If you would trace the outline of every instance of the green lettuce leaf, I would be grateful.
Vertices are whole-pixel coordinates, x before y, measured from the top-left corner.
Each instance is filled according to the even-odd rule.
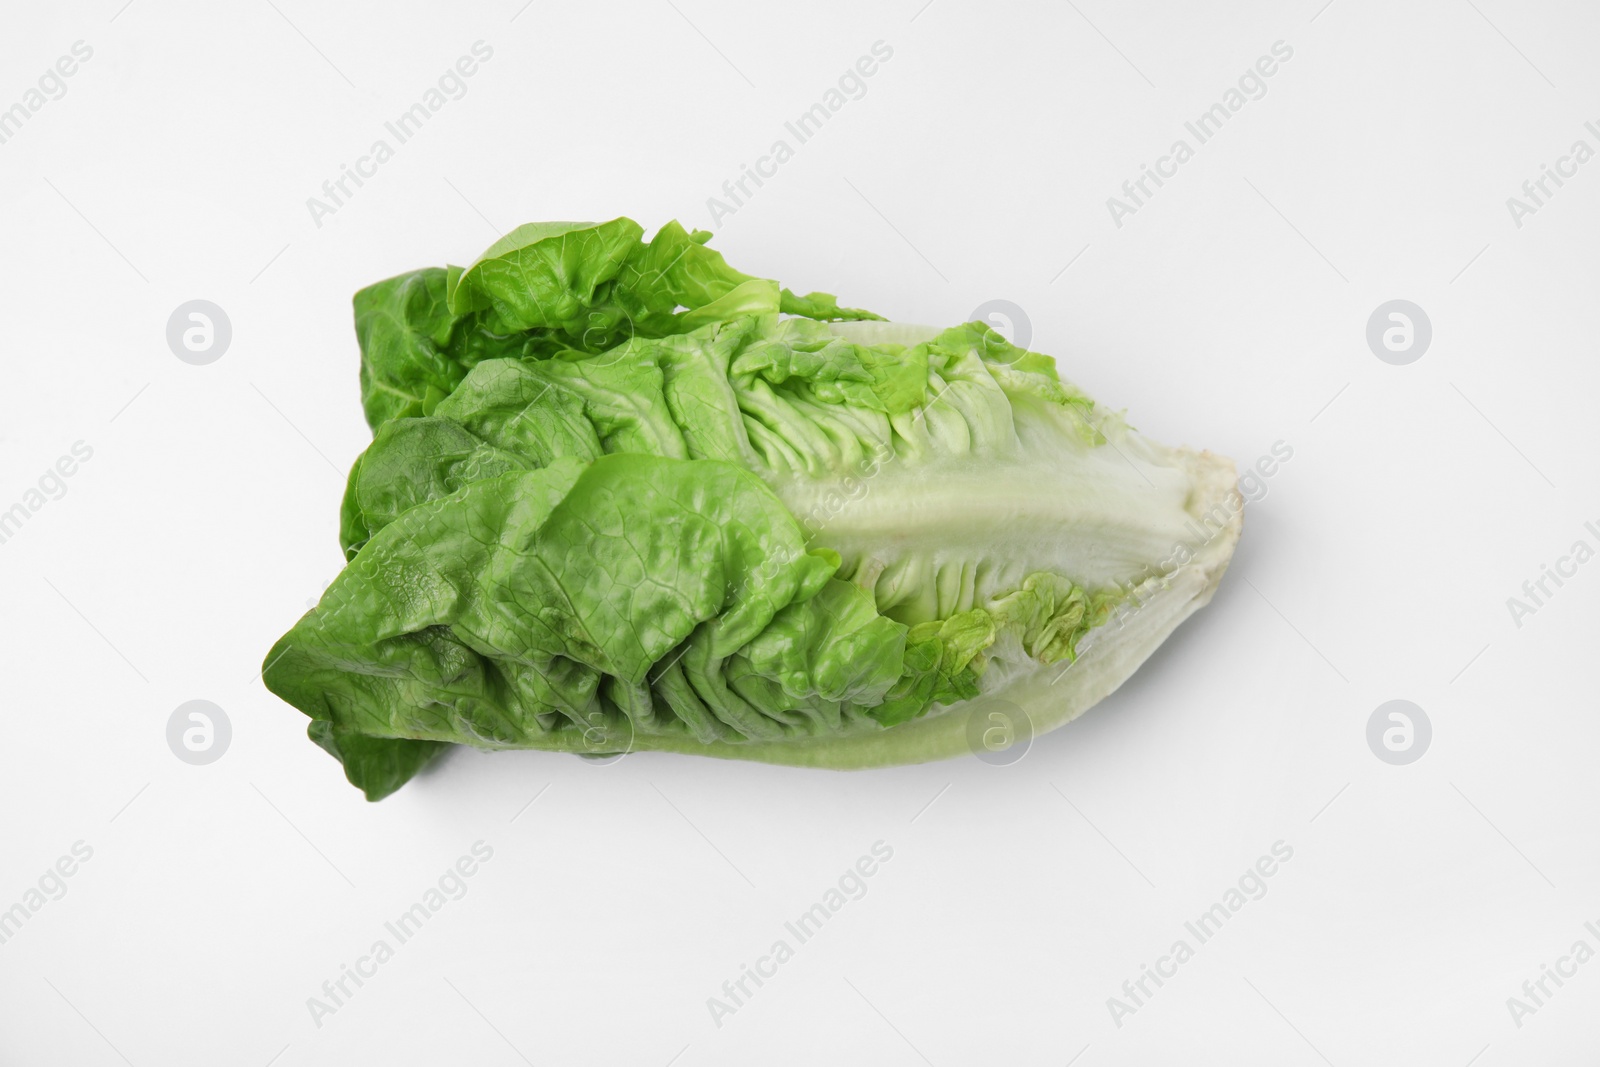
[[[601,352],[633,336],[662,337],[739,315],[778,312],[824,320],[876,320],[871,312],[841,307],[830,293],[812,293],[800,298],[775,282],[746,275],[729,267],[719,252],[707,248],[708,231],[689,232],[671,221],[645,243],[641,226],[629,218],[602,223],[535,223],[521,226],[502,237],[468,267],[428,268],[380,282],[355,296],[356,333],[361,351],[361,392],[368,424],[375,429],[390,419],[430,414],[477,363],[490,358],[546,359],[563,351]]]
[[[311,735],[373,800],[393,791],[450,743],[598,754],[651,749],[829,767],[872,766],[954,756],[970,749],[966,710],[998,697],[1025,707],[1036,733],[1070,719],[1118,686],[1183,619],[1210,598],[1231,555],[1242,518],[1228,460],[1155,444],[1060,377],[1052,358],[1016,347],[980,322],[939,330],[884,322],[734,271],[696,235],[669,224],[647,244],[634,223],[546,224],[515,230],[469,268],[392,280],[360,295],[364,396],[377,433],[350,473],[339,528],[348,564],[320,601],[267,655],[267,687],[312,718]],[[367,370],[368,340],[385,345],[395,376]]]

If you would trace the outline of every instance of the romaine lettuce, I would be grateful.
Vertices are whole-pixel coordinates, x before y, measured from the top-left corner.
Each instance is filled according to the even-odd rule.
[[[1114,689],[1215,589],[1238,537],[1241,518],[1231,461],[1153,444],[1058,376],[1051,358],[1017,348],[979,322],[939,330],[889,323],[816,292],[804,297],[738,272],[673,222],[646,244],[636,223],[536,224],[514,231],[468,268],[415,272],[356,295],[364,404],[376,437],[351,471],[339,526],[349,565],[266,658],[267,687],[311,717],[311,737],[343,761],[348,778],[374,800],[395,790],[447,743],[598,754],[651,749],[839,768],[923,761],[967,752],[969,711],[996,697],[1024,708],[1036,733],[1065,722]]]

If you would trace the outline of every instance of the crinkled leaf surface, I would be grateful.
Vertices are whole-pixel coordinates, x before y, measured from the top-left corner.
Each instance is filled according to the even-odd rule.
[[[267,655],[267,686],[312,718],[312,735],[372,799],[393,791],[448,743],[589,753],[658,749],[838,768],[949,757],[969,748],[965,710],[996,696],[1023,704],[1037,731],[1069,719],[1117,686],[1217,585],[1239,530],[1230,462],[1153,443],[1059,377],[1054,363],[975,322],[940,331],[892,323],[734,271],[695,234],[670,223],[646,243],[637,224],[622,218],[606,224],[540,224],[515,230],[469,267],[405,275],[357,294],[364,402],[376,437],[352,469],[339,524],[348,565],[317,605]]]
[[[709,232],[689,232],[671,221],[646,243],[640,226],[629,218],[602,223],[531,223],[510,231],[468,267],[427,268],[384,281],[359,292],[354,299],[356,331],[361,353],[361,396],[368,422],[375,430],[389,419],[429,414],[477,362],[494,357],[545,358],[566,349],[598,353],[636,335],[660,337],[737,315],[779,311],[821,320],[870,320],[878,317],[867,311],[841,307],[830,293],[811,293],[801,298],[772,282],[735,271],[707,243]]]

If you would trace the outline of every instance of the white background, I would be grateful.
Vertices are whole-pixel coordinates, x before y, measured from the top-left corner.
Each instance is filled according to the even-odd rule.
[[[1568,1064],[1595,1049],[1600,962],[1591,962],[1518,1028],[1505,1002],[1600,919],[1595,643],[1600,563],[1590,563],[1518,628],[1505,602],[1600,519],[1594,476],[1600,163],[1590,163],[1519,229],[1505,203],[1600,118],[1596,9],[1579,3],[1446,0],[1218,3],[736,2],[369,4],[104,0],[8,6],[0,42],[0,108],[16,102],[79,39],[94,56],[0,151],[1,511],[81,439],[94,454],[0,551],[4,671],[0,774],[0,908],[10,907],[79,839],[94,855],[0,952],[0,1064],[899,1064]],[[1282,440],[1294,450],[1255,505],[1224,587],[1120,692],[1004,769],[965,761],[844,775],[645,754],[597,768],[565,755],[458,753],[381,804],[367,805],[255,675],[264,652],[337,572],[341,474],[365,444],[348,299],[363,284],[423,265],[464,262],[520,221],[618,216],[708,228],[711,197],[880,39],[894,58],[716,234],[731,264],[908,321],[953,324],[989,298],[1016,301],[1066,374],[1154,437],[1254,460]],[[494,58],[337,213],[315,226],[305,202],[481,38]],[[719,1029],[705,1005],[878,839],[895,853],[853,901]],[[469,887],[319,1028],[306,1004],[479,839],[495,850]],[[1281,39],[1294,56],[1137,214],[1114,226],[1105,202]],[[1115,1025],[1107,1002],[1280,839],[1294,858],[1136,1014]],[[1416,301],[1433,320],[1433,346],[1409,367],[1380,363],[1363,338],[1372,309],[1394,297]],[[1394,697],[1417,701],[1434,723],[1432,748],[1409,767],[1380,763],[1364,741],[1372,709]],[[232,347],[209,367],[180,363],[164,340],[168,315],[194,297],[216,301],[232,319]],[[198,697],[227,710],[232,747],[209,767],[180,763],[164,740],[172,709]]]

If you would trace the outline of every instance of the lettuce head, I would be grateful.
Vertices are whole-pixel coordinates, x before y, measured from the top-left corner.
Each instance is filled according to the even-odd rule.
[[[940,329],[901,324],[731,269],[700,233],[670,223],[649,239],[626,217],[607,223],[533,223],[510,233],[470,266],[426,269],[375,284],[354,297],[362,402],[375,438],[353,466],[340,513],[345,569],[265,658],[267,687],[311,718],[309,732],[371,800],[390,794],[450,744],[601,755],[653,750],[831,768],[860,768],[952,757],[974,751],[974,718],[1002,706],[1037,734],[1070,720],[1119,686],[1218,585],[1239,534],[1243,512],[1230,460],[1152,442],[1059,376],[1052,358],[1016,347],[981,322]]]

